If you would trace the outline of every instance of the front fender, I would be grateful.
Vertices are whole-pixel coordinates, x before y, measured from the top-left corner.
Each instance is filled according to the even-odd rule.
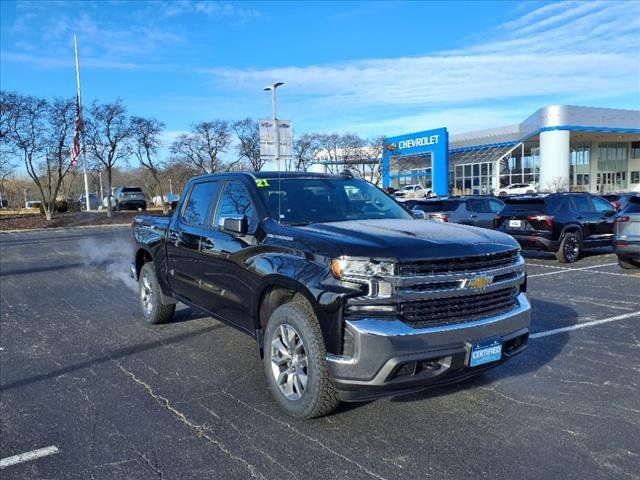
[[[325,343],[328,352],[338,354],[342,351],[342,340],[343,318],[342,311],[345,298],[350,295],[361,294],[359,289],[346,288],[333,278],[328,266],[312,259],[291,254],[284,254],[280,252],[261,255],[253,259],[252,266],[257,274],[261,277],[252,302],[252,315],[256,323],[256,329],[260,329],[260,321],[259,308],[265,292],[274,287],[281,287],[302,294],[313,307],[319,322]]]

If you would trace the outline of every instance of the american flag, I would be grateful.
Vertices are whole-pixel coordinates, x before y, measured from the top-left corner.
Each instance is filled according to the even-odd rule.
[[[80,133],[83,127],[82,112],[80,101],[79,97],[77,97],[76,104],[76,116],[74,126],[74,130],[71,165],[74,167],[78,164],[78,158],[80,154]]]

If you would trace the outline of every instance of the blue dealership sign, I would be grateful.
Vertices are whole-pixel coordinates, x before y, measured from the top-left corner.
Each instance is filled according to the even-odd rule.
[[[398,162],[402,162],[402,156],[412,156],[430,153],[432,160],[432,191],[439,195],[448,195],[448,132],[446,128],[437,129],[386,138],[384,144],[382,166],[384,187],[389,187],[391,182],[390,167],[392,158],[396,158]]]

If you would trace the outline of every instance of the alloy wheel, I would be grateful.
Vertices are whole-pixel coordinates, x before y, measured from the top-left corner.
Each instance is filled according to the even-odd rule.
[[[151,315],[153,308],[153,291],[147,274],[145,272],[140,279],[140,296],[142,304],[144,310],[147,315]]]
[[[578,257],[579,249],[579,242],[576,237],[572,236],[567,238],[564,245],[564,254],[566,258],[570,261],[574,261]]]
[[[307,357],[304,344],[298,332],[291,325],[283,324],[277,328],[272,336],[271,343],[271,367],[272,373],[278,387],[283,395],[290,400],[299,400],[303,394],[308,382]]]

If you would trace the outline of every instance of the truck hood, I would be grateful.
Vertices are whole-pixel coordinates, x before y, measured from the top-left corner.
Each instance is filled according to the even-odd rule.
[[[408,262],[434,258],[448,258],[489,254],[519,248],[518,243],[509,235],[491,230],[462,225],[424,220],[412,220],[390,219],[388,220],[371,220],[335,222],[296,227],[298,231],[332,243],[341,250],[342,255],[374,258],[388,258]]]

